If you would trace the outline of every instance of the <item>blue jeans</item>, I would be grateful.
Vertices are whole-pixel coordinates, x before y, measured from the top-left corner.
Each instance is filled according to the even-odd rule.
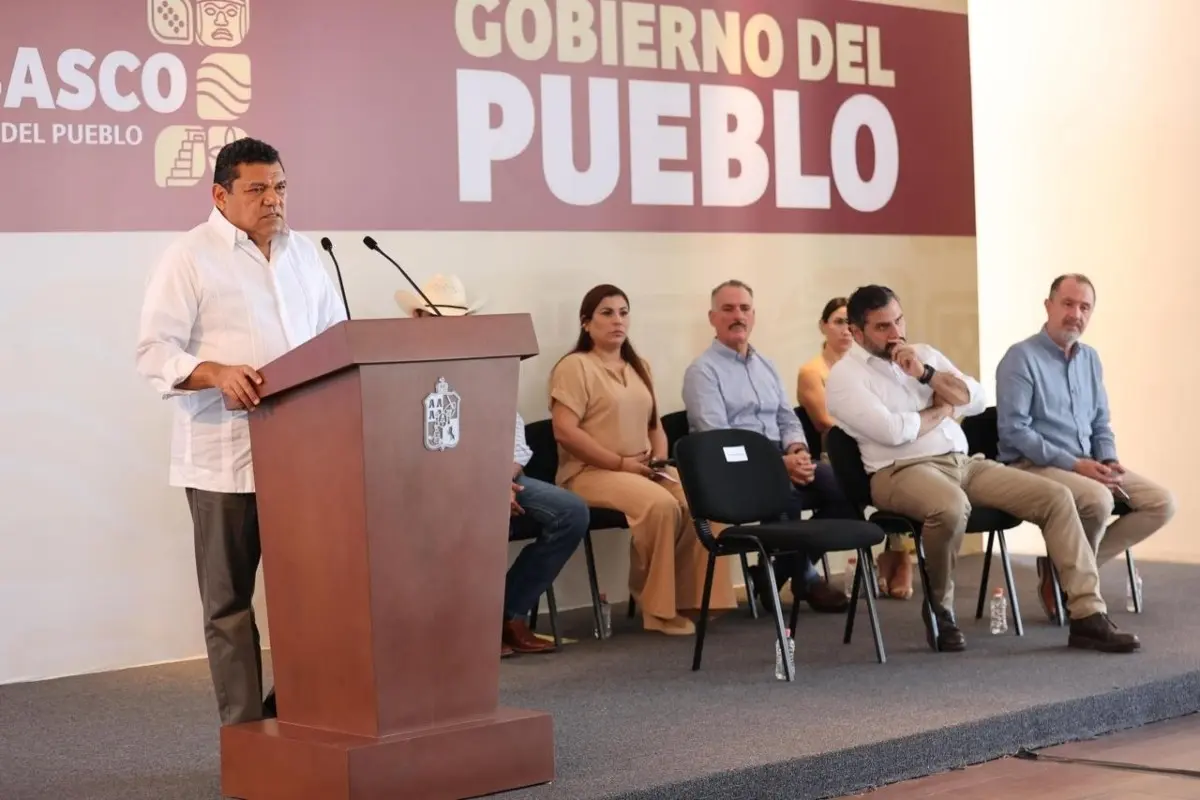
[[[511,518],[509,540],[535,537],[533,542],[523,548],[506,574],[504,620],[527,616],[552,583],[588,531],[590,514],[586,503],[574,493],[549,483],[521,475],[515,481],[523,488],[517,495],[517,501],[525,513]]]
[[[788,512],[789,519],[799,519],[804,510],[814,510],[814,519],[861,519],[857,511],[845,496],[830,465],[823,462],[817,462],[813,481],[806,485],[792,485],[792,503]],[[814,563],[822,557],[822,553],[803,554],[782,555],[775,558],[774,567],[777,585],[781,586],[789,580],[793,580],[793,592],[820,578]]]

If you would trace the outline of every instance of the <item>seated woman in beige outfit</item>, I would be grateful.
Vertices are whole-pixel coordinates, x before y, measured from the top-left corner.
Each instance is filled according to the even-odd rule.
[[[824,338],[821,353],[800,368],[797,384],[798,402],[804,409],[821,436],[823,457],[827,458],[824,445],[828,431],[837,424],[829,414],[826,405],[825,386],[831,367],[847,353],[853,344],[847,312],[847,298],[835,297],[824,306],[819,322],[819,328]],[[906,600],[912,596],[912,570],[907,537],[899,535],[889,535],[885,551],[878,556],[878,579],[880,591],[894,598]]]
[[[674,468],[651,468],[652,462],[667,458],[667,441],[659,420],[649,367],[635,352],[627,337],[629,306],[627,296],[616,286],[600,285],[585,294],[580,311],[582,329],[575,349],[559,361],[552,371],[550,397],[554,433],[559,445],[558,484],[580,495],[591,506],[618,510],[627,516],[631,535],[630,593],[642,610],[644,628],[678,636],[695,633],[694,623],[684,613],[700,609],[708,555],[697,536]],[[727,559],[717,560],[710,603],[713,611],[737,607]]]

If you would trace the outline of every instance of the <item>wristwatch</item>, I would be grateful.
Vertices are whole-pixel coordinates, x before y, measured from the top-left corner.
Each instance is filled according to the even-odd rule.
[[[921,384],[929,384],[934,376],[936,371],[931,365],[925,364],[923,375],[918,379]]]

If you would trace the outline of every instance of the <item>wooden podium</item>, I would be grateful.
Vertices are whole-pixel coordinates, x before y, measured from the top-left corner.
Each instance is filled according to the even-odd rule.
[[[519,361],[538,352],[531,319],[523,314],[342,322],[263,368],[262,404],[250,417],[278,719],[221,728],[222,794],[247,800],[457,800],[551,781],[554,776],[553,724],[547,713],[498,707],[499,656]]]

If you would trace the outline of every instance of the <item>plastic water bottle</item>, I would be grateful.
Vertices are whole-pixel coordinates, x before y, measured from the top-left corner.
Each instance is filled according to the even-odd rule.
[[[787,676],[784,669],[783,654],[778,639],[776,639],[775,646],[775,678],[778,680],[787,680]],[[795,676],[795,661],[794,657],[795,649],[795,643],[790,629],[785,629],[785,638],[788,644],[788,662],[790,666],[793,677]]]
[[[1008,623],[1007,600],[1003,588],[997,587],[994,592],[991,600],[990,609],[990,630],[993,635],[1004,634],[1008,629]]]
[[[856,556],[852,555],[847,559],[845,570],[843,574],[843,587],[845,595],[847,599],[851,598],[857,569],[857,560]]]
[[[1135,613],[1137,609],[1136,606],[1140,606],[1142,601],[1142,591],[1143,585],[1141,576],[1139,571],[1135,567],[1132,587],[1128,581],[1126,583],[1126,596],[1127,594],[1126,610],[1131,613]],[[1137,602],[1135,606],[1135,595]]]
[[[600,616],[601,628],[597,630],[594,625],[594,637],[600,639],[606,639],[612,637],[611,607],[606,598],[606,594],[600,593]]]

